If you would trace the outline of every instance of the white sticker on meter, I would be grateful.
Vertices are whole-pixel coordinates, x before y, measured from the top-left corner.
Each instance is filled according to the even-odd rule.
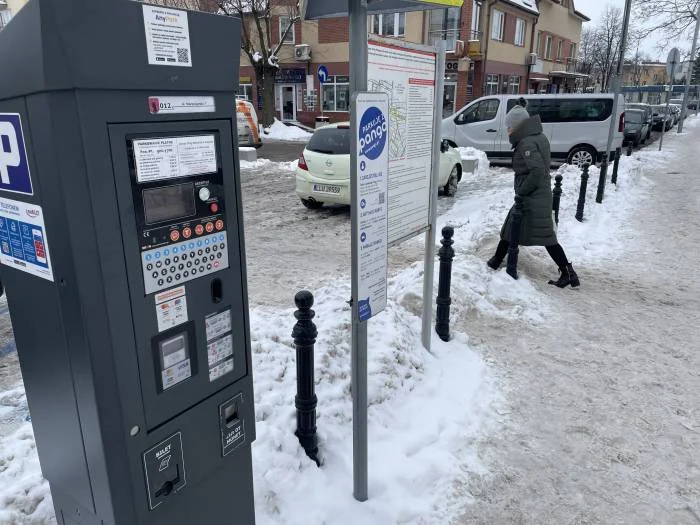
[[[191,362],[188,351],[187,342],[187,336],[184,334],[179,334],[159,343],[159,347],[161,362],[161,370],[163,389],[164,390],[190,377],[191,375]]]
[[[228,357],[232,355],[233,351],[232,342],[232,334],[228,335],[210,342],[207,347],[208,353],[208,363],[210,367]]]
[[[186,293],[184,285],[170,290],[166,290],[155,295],[155,305],[157,317],[158,331],[161,332],[168,329],[183,323],[188,320]]]
[[[231,311],[229,309],[219,313],[210,315],[205,318],[206,335],[207,341],[211,341],[219,336],[231,331]]]
[[[137,139],[133,141],[133,151],[138,183],[143,183],[217,172],[217,163],[216,140],[215,135],[198,135],[194,136],[167,137],[148,139]]]
[[[233,359],[229,359],[225,361],[214,367],[209,370],[209,376],[210,382],[212,382],[226,374],[234,370],[234,366]]]
[[[169,66],[192,67],[192,60],[187,11],[171,9],[157,6],[143,5],[143,12],[148,59],[149,65],[164,65]]]

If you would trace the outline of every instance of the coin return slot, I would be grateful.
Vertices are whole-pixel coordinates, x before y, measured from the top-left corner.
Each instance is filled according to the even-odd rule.
[[[224,412],[224,419],[227,429],[233,426],[239,418],[236,404],[231,406],[225,407]]]
[[[222,301],[223,295],[223,288],[221,279],[217,278],[212,281],[211,286],[211,294],[213,303],[218,303]]]

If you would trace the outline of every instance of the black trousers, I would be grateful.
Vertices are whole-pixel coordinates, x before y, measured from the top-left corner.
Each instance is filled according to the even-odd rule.
[[[568,263],[568,260],[564,251],[561,245],[558,243],[556,244],[545,247],[550,256],[560,269],[564,269]],[[501,261],[506,257],[508,251],[509,243],[501,239],[496,250],[495,256],[496,260]]]

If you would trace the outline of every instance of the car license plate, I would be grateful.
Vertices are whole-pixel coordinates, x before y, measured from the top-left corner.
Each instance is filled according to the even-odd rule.
[[[342,188],[339,186],[320,184],[314,184],[314,192],[330,194],[340,194]]]

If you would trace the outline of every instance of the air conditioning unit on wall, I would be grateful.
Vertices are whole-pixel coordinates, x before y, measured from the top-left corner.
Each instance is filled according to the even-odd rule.
[[[531,53],[527,55],[526,60],[526,65],[531,66],[536,65],[537,61],[537,54],[535,53]]]
[[[311,46],[307,44],[301,44],[299,45],[295,45],[294,52],[295,59],[298,61],[311,61]]]

